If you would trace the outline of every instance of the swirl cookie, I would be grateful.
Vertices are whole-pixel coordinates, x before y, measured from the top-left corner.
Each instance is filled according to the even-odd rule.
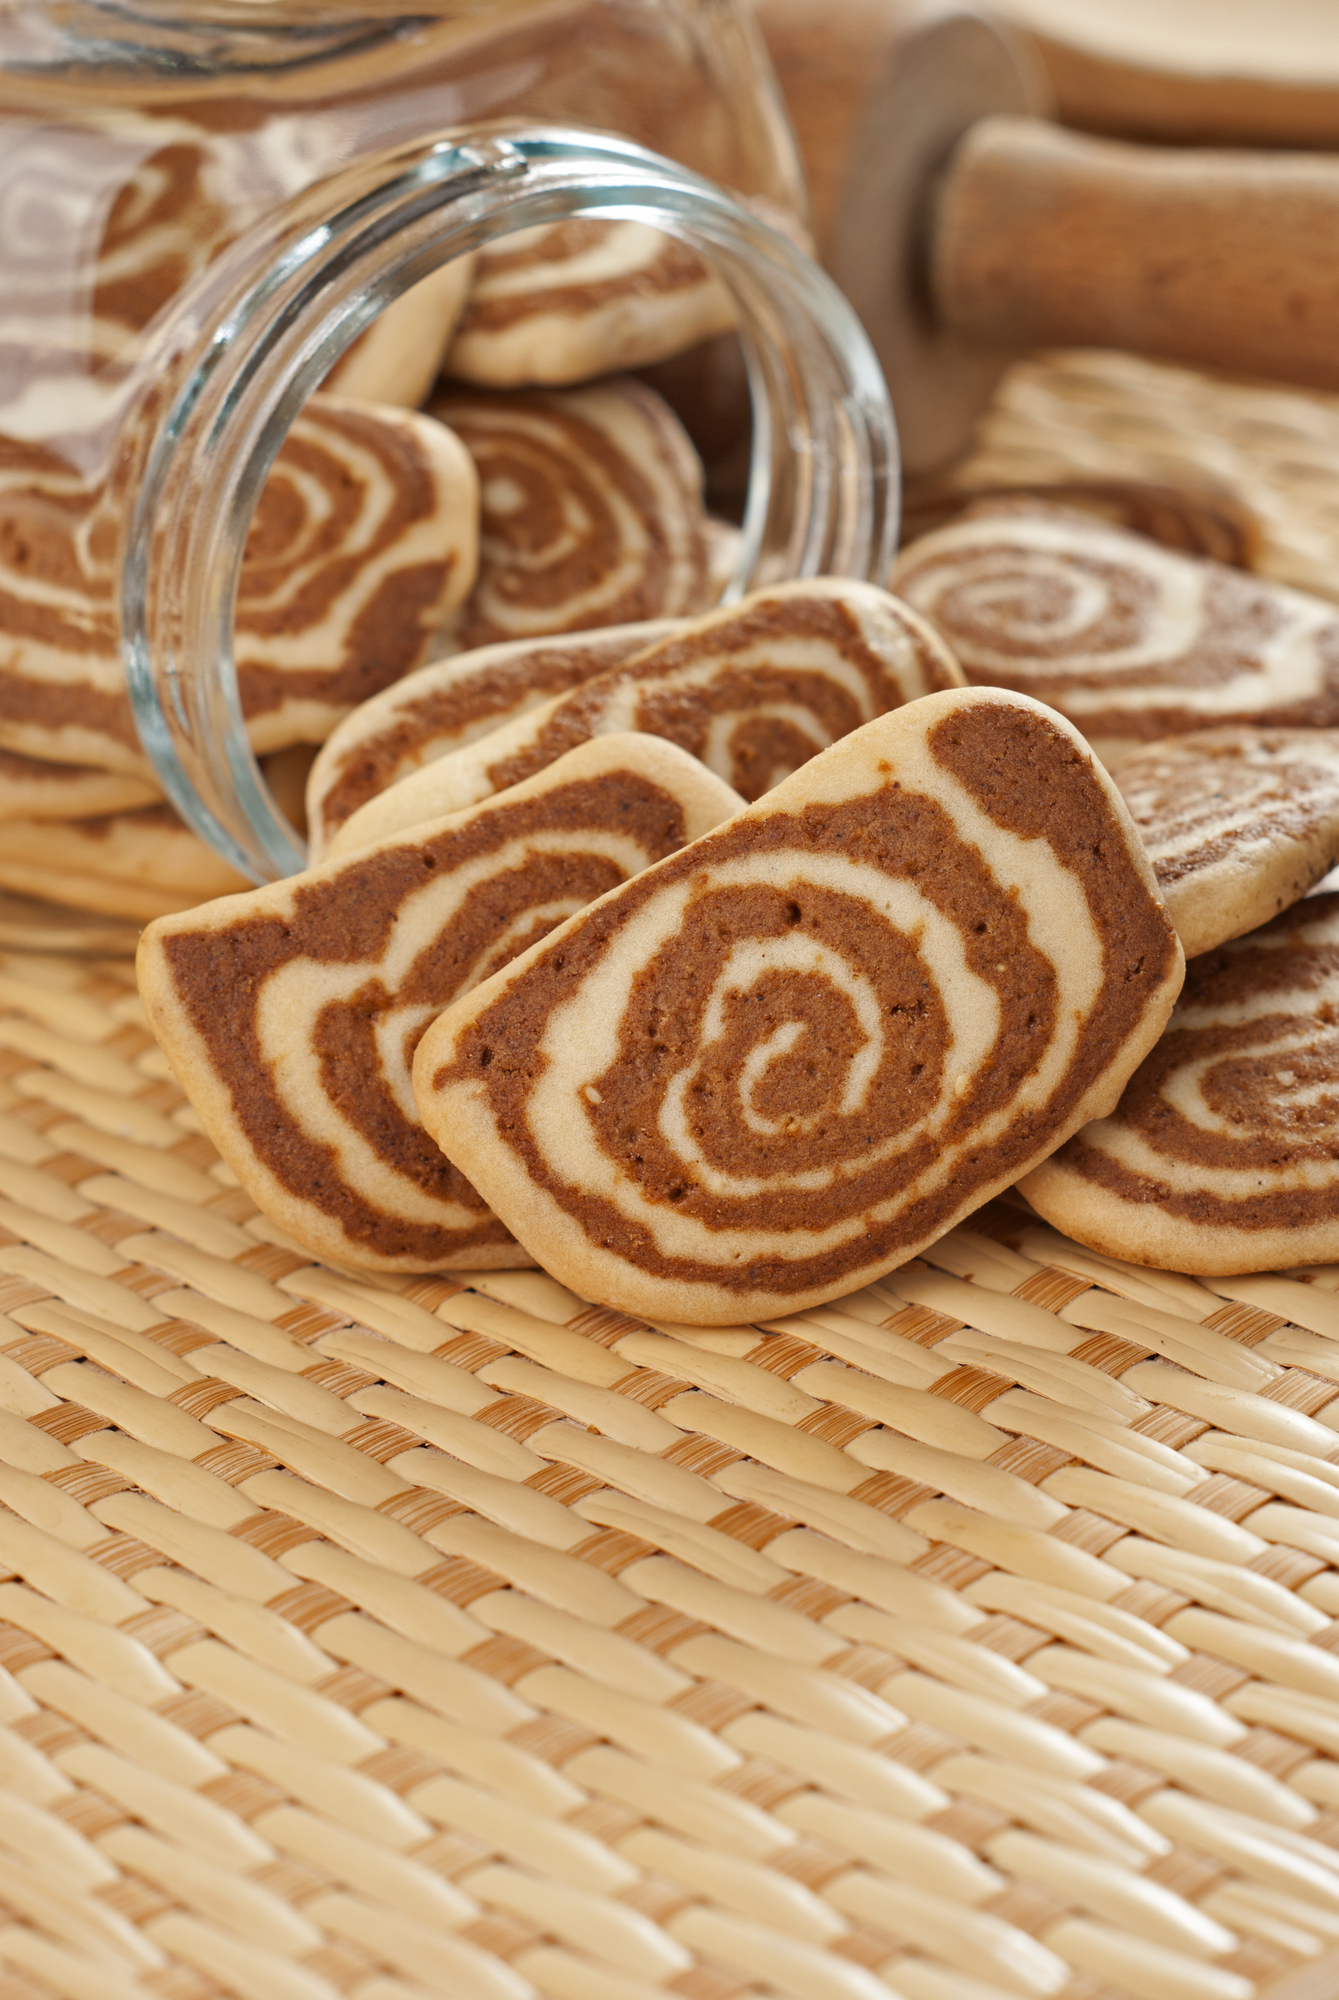
[[[542,776],[471,813],[415,829],[413,835],[150,927],[140,948],[139,984],[156,1033],[212,1139],[257,1203],[314,1253],[354,1265],[389,1270],[514,1267],[532,1260],[422,1131],[415,1116],[408,1069],[419,1034],[438,1011],[591,901],[728,817],[741,801],[674,746],[639,738],[608,738],[582,747]]]
[[[317,756],[307,786],[307,810],[313,861],[321,858],[330,840],[356,810],[392,784],[574,686],[610,669],[672,629],[671,621],[650,621],[539,641],[527,640],[486,647],[431,663],[361,704],[335,728]]]
[[[323,392],[414,409],[429,396],[451,342],[471,287],[475,259],[467,254],[444,266],[387,306],[332,367],[322,383]]]
[[[161,802],[140,809],[61,822],[0,820],[0,887],[67,906],[144,922],[247,887],[246,880],[184,826],[170,806]]]
[[[664,360],[734,326],[730,294],[693,253],[675,239],[640,222],[571,218],[515,233],[480,253],[473,285],[445,366],[450,376],[496,387],[571,383]]]
[[[712,1324],[762,1320],[842,1295],[905,1261],[1113,1103],[1166,1021],[1182,979],[1183,958],[1121,798],[1071,725],[1023,696],[962,689],[928,696],[849,735],[746,812],[604,899],[446,1011],[424,1037],[413,1065],[422,1122],[547,1270],[589,1298],[653,1319]]]
[[[318,397],[309,402],[291,429],[257,504],[241,578],[235,627],[239,688],[251,738],[258,751],[321,738],[349,708],[420,663],[443,616],[469,592],[477,558],[477,484],[470,456],[442,425],[415,413]],[[107,488],[89,486],[52,450],[0,440],[0,712],[0,746],[47,761],[93,765],[141,778],[148,776],[125,689],[115,609],[118,499]]]
[[[753,800],[859,725],[932,691],[962,684],[957,664],[928,627],[883,589],[854,581],[819,579],[778,585],[680,628],[633,658],[406,778],[351,815],[330,845],[338,853],[433,815],[461,808],[532,775],[579,742],[603,733],[635,730],[673,740],[704,762],[746,799]]]
[[[325,397],[310,400],[292,430],[256,508],[238,598],[235,633],[239,686],[252,744],[261,751],[296,741],[320,741],[347,710],[420,664],[444,615],[463,602],[475,579],[478,545],[477,484],[469,455],[446,427],[418,413]]]
[[[1188,959],[1257,927],[1305,895],[1339,859],[1339,731],[1283,731],[1228,727],[1166,739],[1113,762],[1111,774],[1140,833]]]
[[[1208,560],[1186,556],[1086,515],[1040,504],[987,506],[907,547],[894,564],[889,583],[936,626],[956,653],[971,682],[1019,688],[1067,714],[1106,761],[1149,740],[1220,724],[1313,728],[1339,726],[1339,619],[1333,605]]]
[[[1019,1185],[1035,1209],[1067,1234],[1108,1254],[1163,1269],[1222,1275],[1339,1261],[1339,893],[1307,898],[1266,926],[1196,960],[1162,1038],[1131,1079],[1115,1111],[1088,1126]]]
[[[0,821],[78,819],[118,812],[154,803],[161,794],[150,781],[123,773],[101,770],[91,766],[55,763],[0,748]]]
[[[666,403],[638,381],[623,378],[577,392],[519,395],[449,390],[432,399],[428,410],[460,436],[478,468],[482,512],[478,582],[443,636],[454,650],[702,611],[710,601],[701,468],[686,434]]]
[[[241,185],[234,148],[203,124],[161,109],[153,116],[104,101],[93,115],[45,119],[8,119],[0,136],[0,178],[7,195],[0,217],[0,432],[27,437],[64,435],[94,426],[112,412],[119,371],[112,367],[138,334],[246,224],[255,205]]]

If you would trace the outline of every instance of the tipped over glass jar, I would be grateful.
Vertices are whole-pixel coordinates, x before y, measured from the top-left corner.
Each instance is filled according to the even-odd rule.
[[[571,382],[608,368],[658,362],[733,323],[753,407],[748,486],[728,597],[763,581],[825,572],[882,578],[897,529],[896,443],[884,383],[856,318],[803,250],[803,192],[793,147],[755,31],[738,0],[488,0],[483,6],[235,0],[44,4],[0,3],[0,762],[12,798],[135,803],[162,797],[231,867],[260,880],[301,867],[304,848],[268,790],[255,753],[317,736],[332,715],[414,663],[373,642],[354,682],[280,721],[263,673],[238,692],[239,579],[247,629],[300,669],[317,659],[321,605],[302,602],[296,552],[331,542],[351,471],[321,472],[319,448],[294,433],[282,483],[266,482],[313,392],[413,408],[442,367],[466,383]],[[517,359],[517,296],[543,264],[549,317]],[[602,345],[567,337],[605,293]]]

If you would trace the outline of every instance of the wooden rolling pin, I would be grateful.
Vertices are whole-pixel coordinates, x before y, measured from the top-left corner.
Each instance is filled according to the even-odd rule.
[[[1114,345],[1235,374],[1261,375],[1308,387],[1339,388],[1339,160],[1316,154],[1154,148],[1080,135],[1037,120],[1003,116],[976,125],[955,150],[937,194],[928,245],[930,290],[942,321],[970,339],[1008,347]]]
[[[1019,69],[1007,29],[972,9],[954,8],[909,23],[890,38],[876,84],[865,83],[842,186],[827,208],[826,261],[871,332],[891,387],[909,469],[930,470],[959,451],[999,374],[1019,349],[1056,346],[1118,347],[1228,373],[1329,389],[1339,385],[1339,161],[1317,154],[1165,149],[1088,137],[1015,112],[1035,87]]]

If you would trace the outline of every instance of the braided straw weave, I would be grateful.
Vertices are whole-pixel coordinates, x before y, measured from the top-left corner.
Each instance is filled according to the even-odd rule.
[[[890,2000],[1327,1999],[1339,1975],[1339,1270],[1204,1285],[1105,1262],[1003,1206],[858,1296],[768,1328],[652,1330],[579,1301],[540,1273],[374,1281],[311,1262],[257,1215],[202,1136],[145,1028],[126,963],[6,957],[0,974],[0,2000],[525,2000]]]

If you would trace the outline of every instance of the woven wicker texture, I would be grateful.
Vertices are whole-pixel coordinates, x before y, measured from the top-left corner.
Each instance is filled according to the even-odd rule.
[[[1324,2000],[1339,1972],[1339,1270],[1202,1284],[1107,1263],[1004,1207],[859,1296],[769,1328],[651,1329],[586,1305],[539,1273],[374,1282],[310,1262],[257,1215],[210,1150],[144,1026],[127,963],[6,957],[0,973],[0,2000],[526,2000],[744,2000],[988,2000],[1048,1994],[1067,2000]]]
[[[1339,396],[1222,381],[1188,370],[1116,352],[1063,351],[1030,358],[1009,370],[981,422],[971,452],[949,475],[949,487],[963,491],[1091,479],[1102,481],[1125,479],[1226,495],[1253,522],[1259,538],[1251,566],[1281,582],[1339,599]]]

